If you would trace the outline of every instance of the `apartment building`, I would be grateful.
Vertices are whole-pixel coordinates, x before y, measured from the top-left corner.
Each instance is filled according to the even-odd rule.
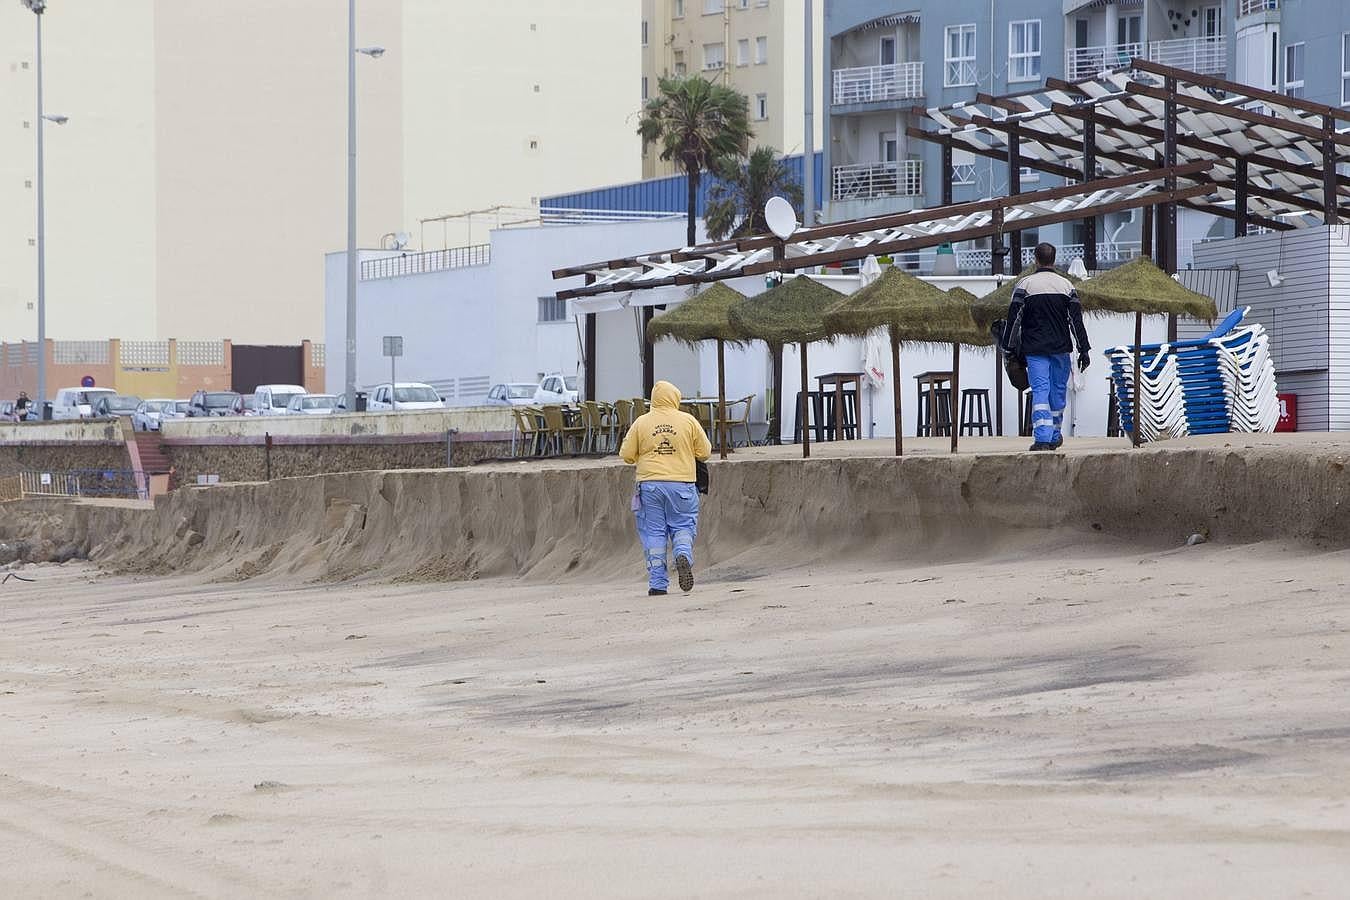
[[[48,334],[55,339],[232,339],[247,343],[295,343],[323,331],[323,254],[346,243],[347,0],[124,0],[120,2],[52,2],[43,18],[46,109],[70,117],[65,126],[46,125],[47,286]],[[407,231],[417,249],[422,219],[503,204],[527,205],[537,196],[640,176],[632,71],[639,67],[639,5],[631,0],[554,3],[520,0],[473,4],[435,0],[358,0],[358,44],[384,46],[383,58],[358,57],[359,245],[378,248],[384,236]],[[34,15],[14,0],[0,1],[0,340],[32,340],[36,332]],[[467,230],[438,224],[424,231],[432,246],[486,242],[482,216]]]
[[[733,87],[748,97],[756,144],[773,146],[784,154],[801,154],[804,146],[805,48],[805,3],[801,0],[641,0],[642,102],[657,92],[659,78],[697,74]],[[822,37],[826,0],[815,0],[813,7],[813,74],[818,84],[825,61]],[[658,148],[647,148],[642,156],[642,178],[676,175],[675,164],[660,160]],[[817,98],[814,143],[819,148],[823,130],[823,111]]]
[[[921,125],[911,108],[938,107],[975,99],[977,93],[1003,94],[1035,89],[1049,77],[1071,80],[1142,58],[1335,105],[1350,105],[1350,4],[1337,0],[940,0],[828,0],[825,25],[829,50],[825,152],[827,220],[835,221],[937,205],[941,197],[941,154],[936,145],[909,136],[906,130]],[[954,201],[1008,193],[1007,165],[956,150],[951,162]],[[1096,224],[1100,242],[1119,244],[1124,255],[1137,246],[1140,215],[1136,212],[1106,216]],[[1184,262],[1192,239],[1227,234],[1228,224],[1211,216],[1184,211],[1181,220]],[[1041,237],[1064,244],[1081,243],[1081,224],[1074,222],[1045,235],[1024,234],[1024,247]],[[1061,180],[1025,168],[1020,179],[1022,191],[1057,186]]]

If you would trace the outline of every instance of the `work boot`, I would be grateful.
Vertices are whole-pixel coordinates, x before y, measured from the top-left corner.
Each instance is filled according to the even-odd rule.
[[[1062,434],[1056,436],[1055,440],[1050,444],[1050,449],[1057,450],[1061,448],[1063,444],[1064,440]]]
[[[1052,451],[1055,449],[1055,445],[1051,443],[1038,441],[1030,446],[1029,450],[1033,452]]]
[[[688,557],[681,554],[676,556],[675,563],[678,575],[679,586],[683,592],[687,593],[692,590],[694,583],[692,564]]]
[[[647,596],[667,596],[667,591],[662,589],[650,588]]]

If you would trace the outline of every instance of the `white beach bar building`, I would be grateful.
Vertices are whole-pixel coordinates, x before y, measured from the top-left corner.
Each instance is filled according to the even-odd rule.
[[[597,316],[596,400],[639,397],[641,390],[641,307],[677,305],[695,289],[670,287],[557,302],[553,294],[570,283],[551,278],[555,268],[684,245],[683,216],[499,229],[491,232],[489,245],[422,252],[362,251],[358,292],[358,384],[365,389],[389,379],[390,361],[381,355],[384,335],[402,335],[405,355],[397,361],[398,379],[430,383],[454,406],[481,405],[492,383],[537,381],[542,374],[575,374],[583,385],[583,316]],[[1100,350],[1132,340],[1132,316],[1091,317],[1087,325],[1095,353],[1081,394],[1071,396],[1068,420],[1075,435],[1101,435],[1107,433],[1107,368]],[[755,342],[727,351],[727,397],[755,397],[750,413],[756,438],[763,437],[767,416],[765,399],[772,379],[766,345]],[[717,370],[713,345],[692,349],[670,342],[657,342],[654,359],[656,377],[674,382],[686,396],[717,394]],[[951,370],[951,347],[906,347],[901,357],[905,435],[916,434],[916,374]],[[884,380],[867,382],[861,399],[863,437],[894,435],[888,352],[872,361]],[[325,337],[330,347],[345,344],[345,269],[341,251],[326,256]],[[856,338],[811,345],[808,359],[811,378],[828,372],[864,372],[865,342]],[[994,409],[995,360],[991,350],[963,349],[960,388],[989,389]],[[800,366],[795,346],[784,351],[782,438],[791,441]],[[943,290],[958,285],[980,296],[1000,283],[992,276],[928,277]],[[1003,433],[1017,435],[1018,396],[1003,380]],[[862,286],[858,275],[808,275],[845,294]],[[767,289],[763,277],[730,279],[729,286],[751,297]],[[1144,337],[1149,343],[1165,339],[1165,317],[1146,317]],[[329,391],[341,392],[344,373],[338,365],[326,372]]]

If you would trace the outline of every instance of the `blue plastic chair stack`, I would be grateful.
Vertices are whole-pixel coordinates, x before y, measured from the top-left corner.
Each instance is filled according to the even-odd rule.
[[[1250,308],[1245,307],[1234,311],[1204,339],[1140,346],[1141,374],[1139,421],[1141,439],[1150,441],[1193,434],[1272,431],[1279,417],[1273,361],[1269,358],[1268,337],[1260,324],[1240,326]],[[1133,347],[1124,346],[1107,349],[1122,431],[1129,432],[1134,425]]]

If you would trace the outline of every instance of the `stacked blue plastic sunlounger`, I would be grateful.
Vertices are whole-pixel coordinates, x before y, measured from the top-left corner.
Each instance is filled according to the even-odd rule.
[[[1280,415],[1274,369],[1268,350],[1269,339],[1261,324],[1241,325],[1250,307],[1242,307],[1232,313],[1204,339],[1140,346],[1139,432],[1142,440],[1151,441],[1197,434],[1273,431]],[[1121,432],[1130,433],[1135,424],[1134,358],[1132,345],[1107,349]]]

